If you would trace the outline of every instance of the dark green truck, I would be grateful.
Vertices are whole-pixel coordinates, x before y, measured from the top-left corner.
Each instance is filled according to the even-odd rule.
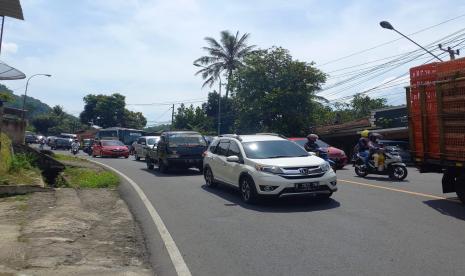
[[[200,133],[192,131],[169,131],[161,133],[159,142],[151,148],[147,150],[147,153],[145,157],[148,169],[153,169],[156,164],[160,172],[165,173],[172,169],[180,169],[197,168],[202,172],[203,162],[203,154],[207,148],[207,143],[204,137]]]

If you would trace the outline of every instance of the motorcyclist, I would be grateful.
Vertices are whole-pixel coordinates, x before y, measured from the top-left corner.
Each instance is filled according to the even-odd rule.
[[[315,152],[317,153],[320,147],[318,146],[316,142],[319,138],[318,135],[314,134],[309,134],[307,137],[307,142],[304,146],[305,150],[308,152]]]
[[[39,147],[42,151],[44,148],[45,142],[45,138],[41,138],[39,141]]]
[[[370,149],[369,144],[369,137],[368,139],[370,132],[367,130],[363,130],[361,133],[361,137],[358,142],[356,146],[359,156],[362,157],[366,165],[368,164],[369,150]]]
[[[383,138],[382,137],[380,134],[376,133],[370,133],[369,136],[369,141],[368,145],[369,149],[369,160],[372,158],[373,154],[377,152],[381,147],[379,143],[379,139]]]
[[[79,139],[75,139],[72,143],[71,146],[72,150],[76,149],[79,150],[80,146],[80,144],[78,140]]]

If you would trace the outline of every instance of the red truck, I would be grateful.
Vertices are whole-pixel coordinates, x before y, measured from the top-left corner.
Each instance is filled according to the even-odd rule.
[[[462,203],[465,204],[465,58],[445,62],[431,63],[416,67],[410,69],[411,86],[406,89],[407,103],[409,114],[409,131],[412,154],[417,167],[423,172],[434,172],[443,173],[442,184],[444,194],[455,192]]]

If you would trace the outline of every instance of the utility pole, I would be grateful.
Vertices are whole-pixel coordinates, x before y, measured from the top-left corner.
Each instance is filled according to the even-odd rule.
[[[1,98],[0,99],[0,137],[2,133],[3,116],[3,102]],[[0,152],[1,150],[2,146],[1,142],[1,138],[0,140]],[[1,154],[0,153],[0,157],[1,159]],[[0,160],[0,162],[1,161],[3,160]]]
[[[218,136],[222,135],[221,134],[221,85],[222,87],[221,77],[219,77],[219,91],[218,108],[218,127],[217,125],[218,131]]]
[[[447,47],[447,49],[444,49],[442,46],[442,44],[438,44],[439,49],[443,51],[448,53],[450,56],[450,60],[455,60],[455,55],[460,55],[460,51],[459,49],[455,50],[454,51],[451,47]]]
[[[172,108],[172,112],[171,121],[170,130],[173,130],[174,116],[174,106],[175,106],[173,103]]]

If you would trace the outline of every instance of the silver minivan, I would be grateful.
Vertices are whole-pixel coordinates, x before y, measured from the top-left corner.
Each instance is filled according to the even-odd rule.
[[[157,144],[161,137],[157,136],[142,136],[138,138],[138,140],[133,144],[134,148],[134,155],[136,160],[140,160],[141,158],[145,158],[147,151],[148,148],[153,148]]]

